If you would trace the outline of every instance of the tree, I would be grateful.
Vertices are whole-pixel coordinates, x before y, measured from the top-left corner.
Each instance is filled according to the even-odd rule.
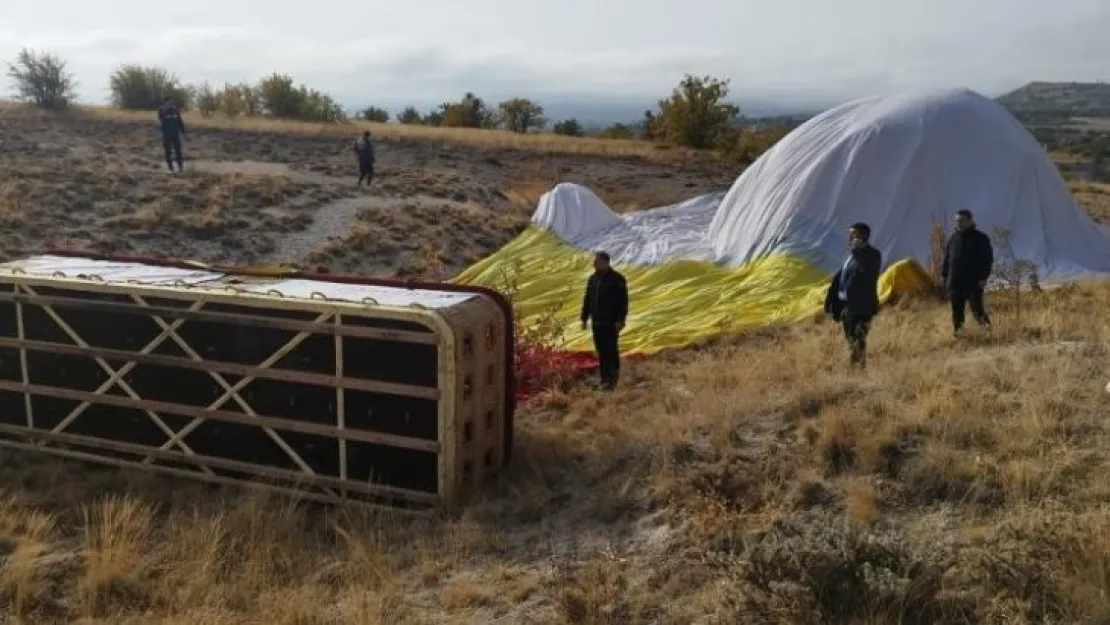
[[[243,83],[233,85],[226,82],[224,88],[217,93],[217,98],[220,112],[229,117],[244,116],[251,117],[261,115],[263,110],[261,98],[257,90],[249,84]]]
[[[305,121],[331,123],[343,123],[347,121],[347,117],[341,105],[334,100],[330,95],[302,86],[298,89],[304,96],[304,105],[299,119]]]
[[[553,132],[558,135],[571,136],[583,136],[584,134],[583,130],[576,118],[571,118],[566,120],[560,121],[553,125]]]
[[[422,122],[424,125],[433,126],[440,126],[444,125],[444,115],[442,107],[439,109],[435,109],[424,115]]]
[[[360,112],[359,117],[367,121],[382,123],[387,123],[390,118],[390,113],[385,109],[373,106],[370,106]]]
[[[338,123],[347,121],[347,117],[341,106],[329,95],[296,83],[290,75],[274,73],[260,81],[253,91],[257,97],[265,114],[277,118],[311,122]]]
[[[494,118],[486,106],[483,100],[468,91],[461,100],[456,102],[445,102],[439,107],[442,115],[442,125],[449,127],[486,128],[493,126]]]
[[[205,82],[194,90],[194,103],[196,108],[202,116],[207,117],[220,109],[220,100],[218,92],[214,91],[209,84]]]
[[[397,121],[402,124],[418,124],[422,123],[422,119],[418,110],[412,106],[408,106],[397,115]]]
[[[75,99],[76,82],[72,74],[66,70],[66,63],[51,53],[36,53],[26,49],[21,49],[14,63],[8,63],[8,75],[14,84],[16,97],[18,100],[32,103],[39,108],[50,110],[63,110]]]
[[[288,75],[274,73],[259,82],[256,88],[263,111],[269,116],[288,119],[302,119],[306,104],[306,93],[297,87],[293,78]]]
[[[729,131],[740,111],[738,106],[724,101],[728,94],[729,81],[716,79],[710,76],[698,77],[688,74],[673,91],[670,99],[659,101],[659,110],[652,125],[654,135],[658,138],[678,145],[699,149],[707,149],[717,147],[730,138]]]
[[[154,67],[146,67],[134,64],[126,64],[119,67],[110,78],[109,84],[112,104],[118,108],[134,110],[155,110],[161,105],[163,97],[170,97],[182,109],[189,109],[192,104],[190,90],[183,86],[175,75],[162,68]]]
[[[498,104],[502,121],[508,130],[522,134],[526,133],[532,128],[542,128],[548,124],[544,116],[544,107],[528,99],[520,98],[514,98]]]

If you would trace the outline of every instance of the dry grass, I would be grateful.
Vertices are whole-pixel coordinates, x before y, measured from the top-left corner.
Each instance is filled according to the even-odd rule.
[[[1095,220],[1105,223],[1110,223],[1110,184],[1091,182],[1071,181],[1069,185],[1077,201]]]
[[[401,519],[388,513],[315,507],[247,492],[9,453],[0,456],[0,613],[6,622],[147,624],[604,623],[1096,623],[1110,620],[1110,492],[1106,419],[1110,284],[1089,284],[1024,295],[1021,322],[1008,295],[990,296],[996,333],[951,340],[944,303],[904,300],[874,322],[869,372],[850,375],[842,336],[832,323],[773,328],[627,364],[621,388],[612,396],[564,383],[520,410],[513,465],[457,518]],[[163,236],[192,228],[221,249],[257,234],[266,208],[330,195],[339,182],[298,183],[294,178],[196,172],[169,176],[126,164],[150,146],[137,138],[134,150],[103,140],[95,149],[116,155],[104,164],[35,147],[50,128],[2,135],[25,153],[0,175],[0,218],[30,241],[64,225],[101,240]],[[373,188],[392,203],[362,210],[345,240],[316,250],[330,266],[354,268],[389,258],[420,276],[450,274],[469,257],[493,250],[524,224],[536,198],[569,168],[590,167],[592,161],[532,162],[490,186],[485,175],[511,169],[502,163],[467,171],[479,158],[444,159],[422,148]],[[259,135],[242,147],[238,135],[214,133],[205,148],[230,161],[264,150],[285,162],[316,164],[327,148]],[[599,188],[614,205],[663,203],[655,171],[617,171]],[[1101,215],[1103,188],[1077,184],[1076,197],[1092,214]],[[690,195],[687,178],[668,181],[682,197]],[[498,194],[506,199],[492,210],[483,203]],[[49,168],[67,162],[65,177]]]
[[[355,187],[357,172],[349,142],[360,126],[320,126],[251,120],[197,119],[184,145],[186,172],[171,174],[166,170],[150,114],[106,111],[49,115],[25,107],[1,106],[0,141],[8,158],[0,172],[0,258],[48,244],[87,251],[184,257],[208,262],[326,265],[329,269],[387,276],[412,275],[421,272],[414,232],[434,229],[449,273],[500,248],[524,227],[538,197],[557,180],[570,180],[595,188],[617,208],[660,205],[727,186],[737,173],[727,164],[711,160],[690,168],[653,159],[603,157],[624,152],[620,142],[588,141],[546,153],[542,141],[565,139],[552,136],[521,136],[491,131],[469,131],[476,145],[445,140],[405,140],[388,132],[452,133],[447,129],[389,127],[379,146],[379,166],[371,189]],[[519,141],[532,142],[535,149],[512,147]]]
[[[214,114],[206,118],[195,113],[188,115],[187,124],[195,127],[246,130],[265,133],[288,133],[343,136],[354,136],[368,129],[377,139],[396,140],[423,140],[448,142],[481,149],[517,150],[542,153],[615,157],[637,157],[667,162],[709,160],[713,156],[692,150],[662,145],[640,140],[566,136],[549,133],[534,133],[522,134],[501,130],[438,127],[357,121],[346,124],[322,124],[260,118],[229,118]],[[80,108],[80,113],[106,119],[136,122],[149,122],[153,113],[121,110],[101,107],[86,106]]]
[[[1110,303],[1110,284],[1061,288],[1036,295],[1020,327],[1005,295],[992,296],[996,333],[952,341],[943,304],[906,301],[875,322],[870,371],[849,375],[841,336],[832,325],[807,325],[755,333],[629,365],[623,389],[604,397],[579,387],[546,395],[521,411],[515,465],[459,518],[401,521],[386,514],[295,506],[285,501],[145,477],[119,480],[113,470],[83,475],[77,466],[21,458],[8,468],[9,497],[0,509],[0,537],[8,546],[2,583],[8,598],[2,609],[29,622],[84,619],[85,623],[555,623],[700,622],[842,623],[1091,622],[1110,616],[1110,498],[1105,396],[1110,333],[1101,313]],[[105,483],[121,495],[103,498]]]

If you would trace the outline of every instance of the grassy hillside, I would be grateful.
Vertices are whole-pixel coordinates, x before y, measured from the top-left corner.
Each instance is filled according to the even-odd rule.
[[[519,409],[513,465],[457,518],[413,519],[355,509],[324,508],[181,480],[10,452],[0,453],[0,622],[144,625],[605,624],[632,623],[1025,624],[1110,622],[1110,426],[1107,420],[1110,284],[1095,282],[1022,296],[990,295],[994,335],[972,329],[964,340],[952,339],[945,302],[906,299],[884,310],[873,326],[870,370],[851,374],[841,332],[829,322],[768,329],[628,363],[618,391],[602,396],[579,384],[555,390]],[[10,110],[0,124],[0,241],[4,254],[41,244],[236,262],[298,262],[384,275],[409,275],[427,264],[425,242],[447,273],[499,247],[524,227],[538,194],[558,178],[583,182],[621,209],[647,208],[727,186],[738,172],[719,163],[665,162],[629,152],[631,144],[520,137],[486,131],[380,131],[378,178],[369,190],[357,187],[348,133],[330,135],[317,126],[200,121],[186,142],[187,172],[168,174],[151,117],[103,110],[57,118]],[[1110,186],[1072,181],[1074,196],[1093,216],[1110,219]]]
[[[1026,120],[1080,117],[1110,117],[1110,83],[1044,82],[1031,82],[996,99],[1014,114]]]

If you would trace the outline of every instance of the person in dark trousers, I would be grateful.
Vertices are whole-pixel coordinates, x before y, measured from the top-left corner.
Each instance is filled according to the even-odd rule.
[[[179,171],[183,170],[182,139],[185,134],[185,126],[178,106],[168,96],[163,99],[157,113],[161,131],[166,162],[169,169],[173,172],[173,156],[175,156]]]
[[[833,277],[826,296],[825,312],[841,323],[845,337],[850,347],[850,363],[852,367],[866,368],[866,344],[872,319],[879,311],[878,282],[882,264],[882,253],[868,243],[872,232],[866,223],[854,223],[849,230],[850,254],[842,267]]]
[[[984,292],[994,264],[993,248],[989,236],[977,228],[971,212],[967,210],[959,210],[956,214],[956,229],[946,242],[941,276],[950,297],[954,333],[959,336],[962,331],[965,319],[965,305],[970,305],[973,316],[980,325],[989,329],[992,323],[984,305]]]
[[[358,158],[360,173],[358,184],[360,186],[365,178],[367,186],[370,186],[373,177],[375,160],[374,148],[369,131],[365,131],[360,139],[355,142],[354,150]]]
[[[628,295],[626,281],[622,275],[611,267],[609,255],[605,252],[597,252],[594,257],[594,272],[587,281],[581,312],[581,321],[583,330],[592,322],[592,335],[599,362],[599,380],[601,389],[607,391],[613,390],[618,382],[620,370],[619,336],[624,327],[628,311]]]

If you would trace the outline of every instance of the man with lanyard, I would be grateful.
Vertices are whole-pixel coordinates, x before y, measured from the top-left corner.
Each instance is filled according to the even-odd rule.
[[[882,253],[869,244],[871,230],[867,224],[861,222],[852,225],[849,230],[850,254],[842,267],[833,277],[826,296],[825,312],[842,323],[843,331],[851,350],[850,366],[866,368],[866,342],[872,318],[878,313],[879,306],[878,293],[878,280],[882,264]]]

